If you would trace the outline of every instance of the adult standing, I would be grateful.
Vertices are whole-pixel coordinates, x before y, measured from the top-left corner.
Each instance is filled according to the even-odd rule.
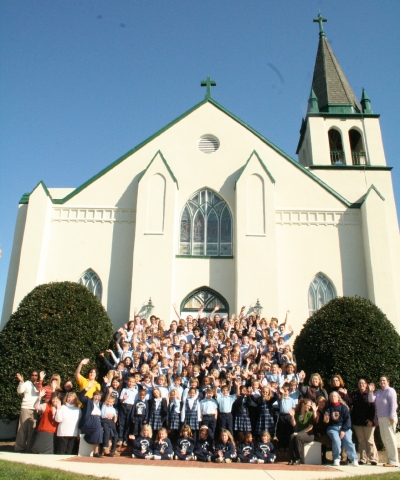
[[[39,394],[39,388],[41,387],[41,383],[45,375],[44,372],[40,372],[33,370],[30,376],[30,380],[24,381],[23,376],[19,373],[15,374],[19,382],[17,389],[18,394],[23,395],[18,431],[15,444],[14,451],[19,452],[31,453],[31,449],[33,444],[34,435],[38,419],[38,415],[35,410],[34,406]]]
[[[398,421],[397,412],[397,393],[390,385],[389,379],[385,376],[381,376],[379,382],[381,389],[375,392],[375,384],[369,384],[369,402],[375,402],[376,412],[379,424],[381,437],[388,455],[388,461],[383,465],[386,467],[391,467],[398,466],[398,454],[396,438],[396,429]]]
[[[375,412],[375,405],[369,401],[368,385],[365,379],[360,379],[358,383],[358,390],[351,395],[352,410],[351,415],[352,424],[358,440],[358,446],[360,454],[360,464],[365,464],[369,462],[373,465],[377,465],[379,459],[377,449],[374,440],[374,432],[375,428],[374,424]]]

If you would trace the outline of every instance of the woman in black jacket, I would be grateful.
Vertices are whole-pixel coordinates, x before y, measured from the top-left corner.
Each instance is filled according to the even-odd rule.
[[[351,396],[352,409],[351,414],[352,423],[358,440],[360,456],[360,464],[365,464],[369,462],[373,465],[377,465],[379,459],[377,449],[374,440],[374,432],[375,428],[374,424],[375,412],[375,404],[368,401],[368,385],[365,379],[360,379],[358,383],[358,391],[354,392]]]

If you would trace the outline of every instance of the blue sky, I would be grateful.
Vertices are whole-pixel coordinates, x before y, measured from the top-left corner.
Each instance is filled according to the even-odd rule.
[[[199,82],[209,75],[218,83],[212,90],[213,98],[295,158],[301,120],[305,114],[318,44],[318,25],[311,21],[320,11],[329,21],[324,25],[330,43],[357,97],[365,87],[375,113],[381,114],[381,127],[388,166],[394,166],[393,178],[398,210],[400,206],[400,139],[399,128],[400,68],[400,1],[353,0],[343,1],[292,0],[288,2],[260,0],[144,1],[0,0],[0,119],[1,137],[0,160],[0,242],[3,253],[0,263],[0,310],[2,306],[12,245],[18,202],[23,193],[31,191],[41,179],[50,187],[76,187],[205,97]]]

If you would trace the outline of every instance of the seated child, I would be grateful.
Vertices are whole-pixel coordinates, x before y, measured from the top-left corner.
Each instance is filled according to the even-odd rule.
[[[215,448],[214,461],[217,463],[231,463],[232,459],[236,458],[236,453],[234,441],[233,437],[229,430],[223,429],[220,435],[220,440],[217,444]]]
[[[238,463],[257,463],[257,458],[255,455],[255,450],[251,431],[244,434],[244,442],[240,443],[238,447],[237,460]]]
[[[199,435],[199,439],[196,443],[194,449],[194,460],[205,462],[211,462],[214,451],[214,440],[209,436],[208,431],[209,430],[207,426],[204,425],[200,427]]]
[[[152,457],[156,460],[172,460],[173,456],[173,452],[172,445],[168,437],[167,429],[161,428],[158,432],[156,439],[153,445],[153,450],[154,456]]]
[[[133,443],[132,458],[149,459],[153,459],[153,447],[152,432],[152,428],[148,425],[144,425],[140,433],[140,436],[136,437]]]
[[[191,429],[189,425],[184,425],[181,430],[180,435],[177,441],[175,449],[175,460],[194,460],[193,452],[194,448],[194,442],[192,433]]]
[[[260,437],[261,437],[261,441],[257,443],[255,454],[258,459],[257,463],[261,464],[264,463],[274,463],[276,456],[274,452],[274,447],[271,441],[271,437],[268,431],[262,431]]]

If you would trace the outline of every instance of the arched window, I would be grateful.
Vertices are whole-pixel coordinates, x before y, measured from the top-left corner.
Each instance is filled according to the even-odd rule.
[[[345,164],[345,157],[343,147],[342,139],[341,135],[339,131],[335,129],[330,129],[328,133],[330,152],[331,164],[334,165],[338,162]]]
[[[183,209],[181,217],[180,230],[180,242],[179,253],[183,255],[206,256],[232,256],[232,216],[229,208],[227,204],[218,194],[207,188],[197,192],[188,200]]]
[[[182,301],[181,306],[181,312],[185,312],[187,313],[192,312],[196,313],[203,304],[204,306],[203,312],[209,313],[213,311],[218,304],[220,308],[217,313],[229,314],[229,306],[225,298],[223,297],[215,291],[207,287],[202,287],[192,292]]]
[[[308,293],[309,315],[310,316],[316,311],[327,303],[331,300],[336,297],[336,294],[333,286],[330,282],[322,273],[318,273],[314,278],[310,285]]]
[[[355,129],[349,129],[349,138],[351,150],[352,160],[352,165],[366,165],[366,154],[364,150],[363,144],[362,137],[359,131]]]
[[[102,299],[102,284],[100,279],[96,273],[92,269],[88,269],[81,277],[78,281],[78,283],[84,286],[97,297],[100,302]]]

